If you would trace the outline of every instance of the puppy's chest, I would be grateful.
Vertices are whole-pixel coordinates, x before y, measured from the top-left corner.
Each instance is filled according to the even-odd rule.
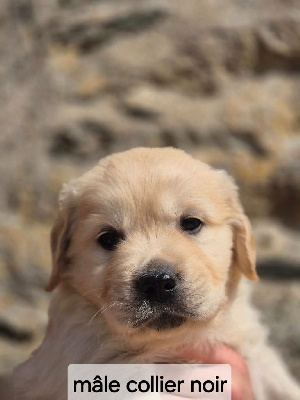
[[[127,363],[170,363],[174,364],[181,363],[201,363],[201,354],[203,354],[203,360],[204,356],[212,345],[208,339],[203,337],[201,338],[197,337],[192,340],[184,340],[178,341],[176,340],[172,343],[167,343],[164,345],[146,347],[135,351],[124,352],[123,354],[116,355],[116,359],[123,359]],[[197,360],[195,355],[193,359],[193,354],[197,354]]]

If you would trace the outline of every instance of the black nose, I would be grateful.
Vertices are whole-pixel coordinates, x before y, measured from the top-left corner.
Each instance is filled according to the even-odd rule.
[[[142,275],[137,279],[136,284],[138,292],[146,299],[159,302],[164,302],[169,299],[173,297],[178,280],[174,272],[168,271],[159,271],[154,271],[146,273]]]

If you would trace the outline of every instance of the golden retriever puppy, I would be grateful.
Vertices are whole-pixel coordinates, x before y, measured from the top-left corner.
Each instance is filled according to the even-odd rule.
[[[222,343],[230,346],[243,356],[247,363],[256,400],[300,400],[300,390],[277,354],[266,342],[266,333],[249,301],[249,285],[246,281],[258,281],[255,266],[255,249],[250,224],[242,209],[234,182],[228,175],[196,160],[182,151],[170,148],[158,149],[137,148],[105,158],[90,171],[64,187],[59,198],[59,213],[51,234],[53,269],[47,290],[54,290],[49,312],[49,323],[44,341],[29,360],[17,368],[14,376],[20,400],[67,400],[67,366],[72,363],[137,363],[180,362],[179,349],[182,345],[202,349]]]

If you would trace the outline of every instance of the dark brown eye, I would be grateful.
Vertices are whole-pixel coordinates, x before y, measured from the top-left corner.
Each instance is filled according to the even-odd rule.
[[[202,221],[200,219],[193,217],[182,217],[180,221],[180,225],[182,230],[192,234],[195,234],[199,232],[203,225]]]
[[[98,235],[97,240],[98,244],[104,249],[109,251],[113,251],[122,240],[124,240],[124,235],[120,232],[113,228],[108,228],[110,229],[107,229]]]

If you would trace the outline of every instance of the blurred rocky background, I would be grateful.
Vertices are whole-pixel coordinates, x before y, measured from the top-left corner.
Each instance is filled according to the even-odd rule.
[[[271,328],[271,340],[280,350],[294,374],[300,378],[300,131],[300,0],[0,0],[0,322],[0,387],[13,367],[25,359],[40,341],[46,325],[49,296],[43,290],[50,272],[49,233],[56,209],[58,191],[63,183],[87,170],[105,155],[137,146],[173,146],[181,148],[214,166],[228,170],[237,179],[243,204],[253,223],[258,253],[258,267],[262,280],[255,286],[254,301],[262,311],[262,318]]]

